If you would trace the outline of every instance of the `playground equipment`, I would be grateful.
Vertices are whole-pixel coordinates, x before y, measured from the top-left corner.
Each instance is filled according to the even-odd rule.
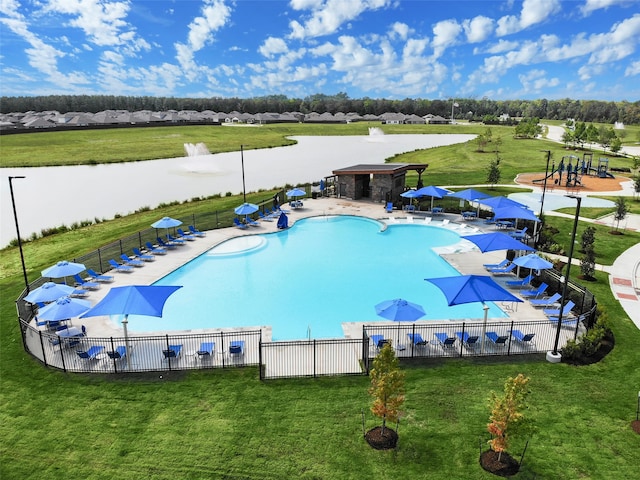
[[[573,155],[563,156],[557,168],[553,165],[550,173],[544,178],[532,180],[533,183],[541,183],[548,179],[552,179],[554,185],[572,187],[582,186],[581,179],[582,175],[596,176],[600,178],[616,178],[609,171],[609,158],[598,157],[597,167],[594,164],[593,157],[593,153],[584,153],[581,161],[578,156]]]
[[[583,156],[581,169],[583,174],[590,175],[594,175],[600,178],[615,178],[614,175],[609,172],[609,158],[599,157],[598,160],[597,166],[594,166],[593,157],[593,153],[584,153]]]

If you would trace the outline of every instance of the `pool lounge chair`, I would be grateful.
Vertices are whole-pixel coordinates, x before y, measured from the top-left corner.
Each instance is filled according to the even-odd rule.
[[[505,335],[499,335],[495,332],[494,331],[490,331],[485,334],[488,340],[492,343],[497,346],[504,347],[506,344],[509,338],[509,336]]]
[[[509,233],[510,236],[516,239],[521,240],[525,240],[527,237],[527,233],[526,235],[527,229],[529,227],[524,227],[523,229],[514,231]]]
[[[532,306],[539,308],[551,308],[558,304],[562,297],[560,293],[555,293],[550,297],[542,299],[530,299],[529,301]]]
[[[100,273],[97,272],[90,268],[86,269],[88,275],[92,281],[105,283],[109,283],[114,281],[114,277],[111,275],[107,275]]]
[[[210,358],[213,356],[215,347],[215,342],[202,342],[199,348],[196,353],[200,359],[206,358]]]
[[[189,225],[188,227],[191,234],[196,235],[194,236],[202,237],[206,236],[206,233],[199,230],[193,225]]]
[[[243,356],[244,356],[244,351],[245,341],[241,340],[230,341],[229,351],[229,355],[233,358],[239,358]]]
[[[153,254],[156,255],[164,255],[167,253],[167,249],[161,246],[155,247],[157,246],[152,245],[151,242],[146,242],[145,245],[147,249],[148,252]]]
[[[127,255],[123,253],[120,257],[124,261],[126,265],[129,265],[135,267],[140,267],[144,266],[144,262],[142,260],[134,259],[131,258]]]
[[[183,347],[182,343],[178,345],[169,345],[168,349],[164,350],[163,351],[163,358],[166,359],[175,358],[179,358]]]
[[[510,264],[510,260],[506,259],[499,263],[487,264],[483,264],[484,269],[497,268],[504,268],[508,265]]]
[[[445,349],[449,349],[454,348],[456,337],[454,336],[450,336],[444,332],[435,332],[434,335],[439,345]]]
[[[533,279],[533,276],[534,275],[530,274],[525,277],[521,279],[515,280],[509,280],[505,282],[506,286],[514,288],[525,287],[523,286],[528,286]]]
[[[177,228],[177,230],[176,230],[180,237],[181,238],[188,241],[195,241],[196,237],[186,232],[181,228]]]
[[[260,226],[260,223],[252,218],[247,216],[246,218],[245,216],[245,221],[247,225],[255,227]]]
[[[117,263],[114,259],[111,259],[107,262],[117,271],[123,273],[130,273],[133,271],[134,267],[130,265],[126,265]]]
[[[184,239],[180,238],[173,237],[171,234],[167,234],[166,236],[169,242],[170,242],[176,245],[185,245],[186,243]]]
[[[533,344],[533,338],[535,337],[535,333],[524,334],[522,331],[518,330],[512,330],[511,334],[514,339],[515,340],[520,343],[524,345],[525,344]]]
[[[474,348],[478,345],[479,339],[479,335],[471,335],[467,332],[459,332],[454,333],[463,344],[467,348]]]
[[[522,290],[519,292],[520,296],[526,299],[532,298],[536,298],[544,294],[549,285],[543,282],[537,287],[539,288],[528,290]]]
[[[84,351],[85,350],[79,350],[76,352],[79,358],[86,360],[96,360],[99,354],[100,354],[104,351],[105,347],[100,345],[101,346],[91,346],[88,350]]]
[[[412,334],[414,333],[407,333],[408,337],[412,344],[419,347],[424,347],[428,345],[428,341],[424,340],[420,333]]]
[[[258,210],[258,215],[261,221],[274,221],[274,217],[265,215],[262,211]]]
[[[568,317],[573,315],[571,311],[575,307],[575,303],[571,300],[568,300],[562,309],[563,316]],[[560,317],[560,308],[551,308],[549,309],[544,309],[543,312],[547,317]]]
[[[248,227],[249,226],[239,221],[238,218],[234,218],[233,221],[234,224],[237,228],[242,229],[247,229]]]
[[[75,286],[80,287],[83,289],[90,290],[94,290],[100,288],[100,284],[96,282],[88,281],[84,279],[78,274],[74,274],[73,277],[75,281]]]
[[[508,275],[512,274],[513,270],[516,269],[517,265],[513,263],[510,263],[510,264],[503,268],[488,268],[487,270],[493,275]]]
[[[385,339],[383,335],[372,335],[370,338],[373,345],[375,346],[376,350],[381,350],[384,346],[386,344],[391,344],[391,342],[389,339]]]
[[[135,247],[132,250],[135,256],[135,258],[145,261],[154,261],[155,259],[154,255],[146,254],[142,252],[139,248]]]
[[[385,209],[385,210],[387,213],[391,213],[393,210],[393,203],[391,202],[387,202]]]
[[[110,358],[114,360],[119,360],[124,359],[127,355],[126,346],[122,345],[117,347],[116,347],[115,351],[108,351],[106,352],[109,357]]]
[[[432,215],[440,215],[444,213],[444,209],[441,207],[433,207],[433,208],[431,211]]]

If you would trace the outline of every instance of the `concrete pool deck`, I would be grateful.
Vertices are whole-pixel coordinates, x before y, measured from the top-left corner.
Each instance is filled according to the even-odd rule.
[[[171,250],[165,255],[158,255],[154,261],[146,262],[143,267],[135,268],[131,273],[107,272],[115,278],[113,282],[104,284],[97,290],[92,291],[87,298],[94,305],[104,297],[111,287],[129,285],[148,285],[167,275],[179,267],[227,240],[241,236],[278,232],[276,220],[273,221],[260,221],[259,226],[242,229],[233,227],[207,231],[205,236],[188,242]],[[401,211],[386,213],[382,204],[344,199],[328,198],[304,199],[304,208],[292,210],[288,215],[290,228],[297,220],[307,217],[327,215],[356,215],[378,220],[386,224],[403,223],[418,224],[428,219],[430,225],[453,229],[463,235],[484,230],[491,231],[495,227],[483,224],[480,220],[464,221],[456,214],[446,214],[433,217],[423,214],[409,215]],[[504,251],[481,253],[470,242],[463,240],[457,244],[439,249],[438,253],[462,274],[487,274],[482,264],[498,262],[504,258]],[[74,319],[72,324],[86,324],[89,335],[102,337],[123,336],[121,325],[108,317],[93,317],[85,319]],[[534,308],[527,302],[500,305],[510,316],[504,320],[542,320],[547,319],[540,310]],[[348,338],[361,338],[363,322],[343,323],[344,335]],[[263,330],[263,340],[271,340],[270,327]],[[500,283],[512,278],[508,276],[496,276],[495,280]],[[481,320],[483,312],[479,311],[478,318],[469,320]],[[223,329],[212,328],[205,331],[219,331]],[[203,331],[190,330],[189,333],[198,333]],[[161,332],[146,332],[147,335]]]

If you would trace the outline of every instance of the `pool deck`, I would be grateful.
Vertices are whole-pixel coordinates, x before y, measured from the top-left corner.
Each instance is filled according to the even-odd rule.
[[[106,295],[110,287],[128,285],[149,285],[170,273],[179,267],[225,241],[240,236],[277,232],[277,221],[260,221],[259,226],[242,229],[235,227],[219,229],[205,232],[206,236],[197,238],[171,250],[165,255],[157,255],[154,261],[146,262],[143,267],[135,268],[131,273],[107,272],[115,278],[113,282],[104,284],[97,290],[92,291],[87,298],[94,305]],[[483,224],[481,220],[464,221],[459,214],[426,215],[418,213],[413,215],[400,211],[386,213],[383,205],[370,202],[331,198],[304,199],[304,208],[291,210],[288,215],[290,227],[294,226],[296,221],[305,217],[331,215],[353,215],[366,217],[378,220],[388,225],[403,223],[423,224],[427,222],[431,225],[452,229],[462,234],[494,230],[493,226]],[[504,251],[481,253],[469,242],[463,240],[457,244],[439,249],[438,253],[462,274],[487,274],[483,263],[496,263],[504,259]],[[88,319],[74,319],[72,324],[86,324],[91,336],[122,336],[121,326],[115,323],[107,316]],[[540,320],[546,318],[540,310],[533,308],[528,302],[499,305],[510,315],[506,320]],[[342,324],[346,338],[362,338],[362,323],[355,322]],[[513,276],[493,276],[499,284],[513,278]],[[263,330],[263,340],[270,340],[272,335],[269,327]],[[204,332],[204,330],[191,330],[192,333]],[[478,319],[470,319],[480,321],[482,312],[479,312]],[[218,331],[221,329],[209,329],[205,331]],[[152,334],[161,332],[146,332]]]

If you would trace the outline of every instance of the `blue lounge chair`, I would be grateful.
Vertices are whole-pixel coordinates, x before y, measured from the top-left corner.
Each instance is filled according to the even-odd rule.
[[[106,352],[109,357],[114,360],[119,360],[125,358],[127,355],[126,346],[123,345],[121,346],[116,347],[115,351],[108,351]]]
[[[135,256],[139,259],[145,261],[154,261],[155,259],[156,258],[152,255],[143,253],[139,248],[135,247],[132,250]]]
[[[440,215],[444,213],[444,209],[441,207],[433,207],[432,211],[432,215]]]
[[[509,280],[504,283],[509,287],[515,287],[513,288],[528,286],[532,280],[534,275],[530,274],[525,277],[521,279],[515,280]]]
[[[572,315],[571,310],[575,307],[575,303],[571,300],[568,300],[565,304],[562,310],[563,316],[568,317]],[[553,308],[551,309],[544,309],[543,312],[547,317],[559,317],[560,313],[560,308]]]
[[[479,340],[479,336],[475,335],[471,335],[467,332],[455,332],[455,334],[462,343],[468,348],[475,348],[477,345]]]
[[[192,234],[199,237],[203,237],[207,234],[204,232],[200,231],[193,226],[194,225],[189,225],[189,230],[191,233]]]
[[[562,297],[560,293],[554,293],[553,295],[547,298],[539,299],[530,299],[529,301],[532,306],[539,308],[551,308],[558,304]]]
[[[540,297],[538,296],[543,295],[548,287],[548,284],[542,282],[537,289],[526,290],[522,290],[519,292],[521,297],[525,298],[526,299]]]
[[[74,274],[73,277],[75,281],[75,286],[81,287],[82,289],[93,290],[97,289],[100,287],[99,283],[85,280],[78,274]]]
[[[387,213],[391,213],[393,210],[393,203],[391,202],[387,202],[386,207],[385,205],[385,210]]]
[[[427,346],[428,342],[418,333],[415,334],[411,333],[407,333],[410,342],[416,346],[421,347]]]
[[[188,241],[193,241],[197,238],[196,237],[190,234],[185,232],[182,228],[177,228],[177,232],[180,236],[180,238],[181,238]]]
[[[508,234],[512,237],[519,240],[525,240],[527,236],[526,234],[527,230],[527,227],[524,227],[523,229],[511,232]]]
[[[385,339],[383,335],[372,335],[370,338],[373,344],[376,348],[377,350],[381,350],[383,348],[385,344],[391,344],[391,340]]]
[[[117,263],[114,259],[110,259],[108,262],[116,271],[124,273],[130,273],[135,269],[131,266]]]
[[[514,339],[522,344],[533,344],[533,338],[535,337],[535,333],[524,334],[524,333],[519,330],[514,330],[510,333]]]
[[[274,217],[265,215],[262,211],[259,210],[258,213],[260,220],[265,221],[273,221],[274,219]]]
[[[493,275],[504,275],[511,274],[513,270],[518,266],[514,263],[510,263],[510,264],[503,268],[488,268],[487,270]]]
[[[436,338],[439,345],[443,347],[443,349],[449,349],[454,347],[456,339],[455,335],[453,337],[444,332],[437,332],[433,334]]]
[[[157,247],[151,244],[151,242],[146,242],[145,245],[147,249],[148,252],[153,254],[156,255],[164,255],[167,253],[167,249],[161,246]]]
[[[246,216],[245,219],[245,223],[246,225],[255,227],[260,226],[260,223],[257,221],[248,216]]]
[[[157,242],[160,247],[167,249],[173,249],[177,247],[177,244],[176,244],[172,242],[165,242],[161,237],[157,237]]]
[[[242,357],[244,354],[244,349],[245,341],[241,340],[230,341],[229,354],[232,357]]]
[[[163,357],[166,359],[174,358],[178,358],[180,357],[183,345],[181,344],[179,345],[169,345],[168,349],[164,350],[163,351]]]
[[[495,216],[490,216],[492,217],[487,217],[484,221],[485,224],[495,224]]]
[[[88,350],[84,351],[85,350],[79,350],[75,353],[82,359],[87,360],[95,360],[99,354],[103,352],[105,348],[104,346],[91,346]]]
[[[490,331],[485,334],[489,341],[495,345],[498,346],[504,347],[506,344],[509,337],[506,335],[499,335],[495,332],[494,331]]]
[[[245,224],[240,222],[238,219],[239,218],[234,218],[233,221],[234,225],[238,228],[243,229],[247,229],[248,227],[249,226]]]
[[[510,264],[510,260],[506,259],[499,263],[489,264],[483,264],[486,270],[487,269],[496,268],[501,269],[499,268],[504,268]]]
[[[126,263],[124,264],[136,267],[140,267],[144,266],[144,262],[140,260],[131,258],[125,254],[123,254],[125,253],[121,254],[121,259]]]
[[[196,352],[200,359],[201,358],[210,358],[214,353],[215,346],[215,342],[202,342],[200,345],[199,350]]]
[[[87,274],[88,274],[92,281],[98,282],[109,283],[114,281],[114,277],[110,275],[105,275],[97,272],[90,268],[86,268]]]
[[[176,245],[184,245],[187,243],[182,238],[178,238],[174,237],[170,234],[165,235],[167,236],[168,241]]]

